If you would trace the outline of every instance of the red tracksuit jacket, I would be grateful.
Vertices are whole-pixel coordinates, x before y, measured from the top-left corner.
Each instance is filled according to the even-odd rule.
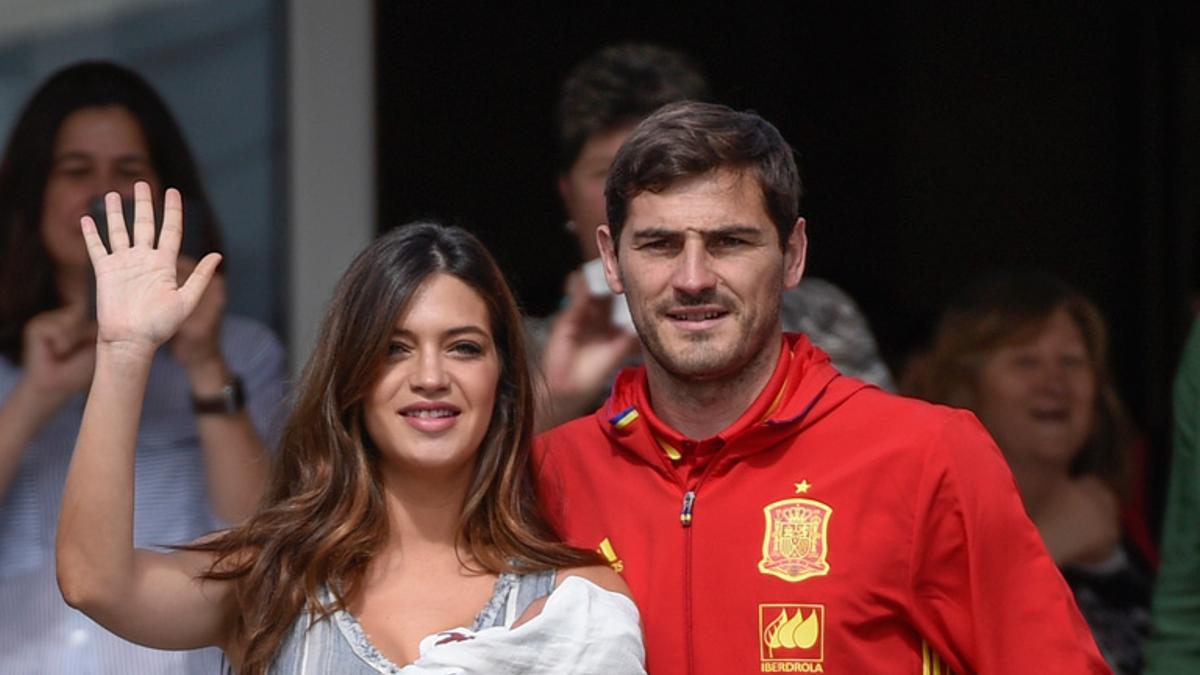
[[[774,672],[883,673],[1109,673],[1066,586],[1025,512],[1007,465],[988,435],[971,414],[891,395],[834,371],[826,355],[800,335],[788,334],[774,375],[756,402],[724,432],[703,441],[687,439],[655,417],[648,400],[644,368],[622,371],[607,404],[597,413],[552,430],[538,439],[536,454],[539,493],[550,520],[571,544],[600,550],[630,586],[642,614],[650,674]]]

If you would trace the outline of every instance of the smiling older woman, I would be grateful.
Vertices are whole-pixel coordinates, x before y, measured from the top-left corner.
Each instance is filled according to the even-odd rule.
[[[928,399],[971,409],[989,430],[1009,463],[1028,512],[1071,587],[1105,657],[1116,673],[1141,672],[1141,645],[1148,628],[1149,572],[1132,547],[1124,545],[1120,521],[1120,502],[1128,492],[1132,429],[1107,369],[1107,335],[1100,313],[1092,302],[1062,282],[1040,274],[1006,274],[989,277],[968,288],[945,312],[938,327],[920,395]]]

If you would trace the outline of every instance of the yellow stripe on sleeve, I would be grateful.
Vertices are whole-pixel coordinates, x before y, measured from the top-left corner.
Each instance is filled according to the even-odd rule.
[[[923,639],[921,644],[922,664],[922,675],[954,675],[953,670],[948,667],[943,661],[941,656]]]

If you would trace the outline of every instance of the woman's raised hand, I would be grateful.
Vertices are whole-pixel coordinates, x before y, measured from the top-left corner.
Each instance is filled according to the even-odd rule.
[[[112,252],[103,245],[92,217],[82,217],[82,232],[95,271],[97,291],[97,331],[96,364],[63,494],[56,538],[56,575],[65,601],[117,635],[134,642],[163,649],[186,649],[222,644],[233,606],[229,585],[196,581],[214,563],[211,555],[193,552],[160,553],[133,549],[135,469],[140,418],[155,349],[167,340],[196,306],[221,258],[209,253],[181,285],[178,281],[176,261],[182,237],[182,202],[177,190],[166,191],[163,224],[156,247],[151,192],[147,182],[134,185],[135,201],[132,240],[126,228],[120,196],[111,192],[104,197]]]
[[[220,254],[210,253],[204,257],[181,286],[177,281],[177,259],[182,237],[182,204],[179,192],[173,188],[166,190],[161,231],[156,247],[152,197],[149,183],[139,182],[134,185],[133,242],[130,242],[119,193],[111,192],[105,196],[108,232],[112,251],[107,250],[99,236],[96,223],[89,215],[81,219],[82,231],[96,276],[98,345],[149,355],[171,337],[196,306],[212,278],[221,259]]]

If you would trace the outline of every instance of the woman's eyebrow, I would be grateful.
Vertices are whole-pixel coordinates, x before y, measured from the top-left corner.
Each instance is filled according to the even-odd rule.
[[[87,161],[92,159],[91,155],[80,151],[70,151],[54,157],[52,162],[56,164],[69,161]]]
[[[466,334],[477,334],[486,338],[490,338],[490,333],[482,327],[473,324],[453,327],[442,332],[443,337],[451,337]],[[392,335],[395,337],[410,337],[414,334],[410,330],[403,328],[394,328]]]
[[[490,333],[483,328],[475,325],[465,325],[449,329],[443,333],[448,337],[466,334],[477,334],[483,337],[490,337]]]

